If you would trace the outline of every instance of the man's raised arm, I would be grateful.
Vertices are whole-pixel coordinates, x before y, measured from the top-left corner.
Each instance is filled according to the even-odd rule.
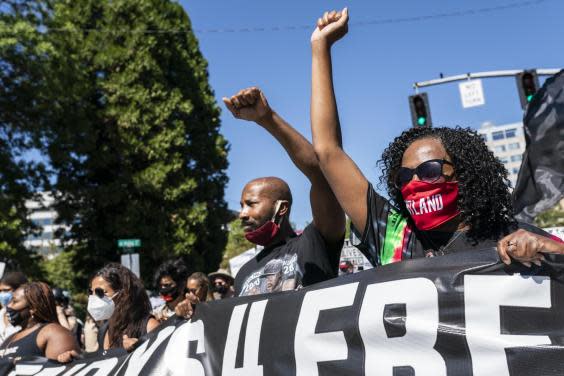
[[[345,220],[343,211],[320,169],[319,164],[311,143],[275,112],[270,107],[265,96],[259,88],[253,87],[241,91],[229,98],[223,98],[224,103],[236,118],[255,122],[267,130],[284,148],[295,165],[311,181],[310,200],[312,209],[314,225],[322,235],[327,242],[335,242],[341,240],[344,234]]]

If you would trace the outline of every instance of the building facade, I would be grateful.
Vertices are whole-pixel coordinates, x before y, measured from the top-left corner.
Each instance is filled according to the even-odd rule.
[[[489,149],[493,152],[495,156],[499,158],[506,168],[508,172],[508,177],[511,182],[511,187],[515,187],[515,185],[526,146],[522,122],[503,125],[496,125],[490,122],[486,122],[479,128],[478,132],[484,139]]]
[[[24,242],[24,246],[28,249],[35,251],[44,256],[50,258],[56,256],[62,249],[62,245],[60,240],[56,238],[55,233],[58,230],[66,231],[66,227],[56,223],[57,215],[56,211],[52,208],[54,201],[53,195],[48,192],[43,192],[38,194],[40,200],[28,200],[25,205],[28,211],[28,217],[33,223],[37,229],[34,234],[29,234]]]

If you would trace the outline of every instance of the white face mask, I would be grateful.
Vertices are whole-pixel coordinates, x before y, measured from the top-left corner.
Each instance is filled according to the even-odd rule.
[[[87,310],[92,317],[95,321],[99,321],[108,320],[112,315],[115,309],[115,306],[112,298],[105,296],[102,298],[98,297],[95,293],[89,296],[88,301]]]

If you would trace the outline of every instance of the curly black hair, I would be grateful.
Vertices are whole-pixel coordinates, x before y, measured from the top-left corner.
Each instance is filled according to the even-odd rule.
[[[395,174],[401,166],[402,157],[407,148],[416,140],[424,138],[434,138],[440,141],[451,158],[459,185],[458,207],[461,212],[462,221],[469,225],[468,236],[473,242],[489,239],[496,240],[508,233],[509,229],[515,224],[507,175],[507,171],[501,162],[487,147],[482,137],[470,128],[420,127],[407,130],[397,137],[384,151],[381,158],[378,162],[383,168],[383,174],[380,178],[380,185],[385,184],[392,202],[406,218],[411,219],[400,190],[395,183]]]
[[[184,287],[189,274],[188,268],[182,259],[176,259],[174,260],[168,260],[163,263],[159,266],[155,272],[154,277],[154,284],[157,288],[160,283],[160,279],[165,276],[169,276],[179,286]]]

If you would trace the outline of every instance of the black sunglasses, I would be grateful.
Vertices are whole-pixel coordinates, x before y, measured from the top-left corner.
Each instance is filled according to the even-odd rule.
[[[105,295],[105,293],[103,289],[101,288],[97,288],[93,290],[92,289],[88,289],[88,293],[89,295],[93,295],[94,294],[100,298],[103,298]]]
[[[396,187],[401,189],[404,185],[411,181],[415,173],[421,181],[433,183],[440,179],[443,176],[447,176],[442,173],[443,165],[446,164],[453,166],[452,162],[442,159],[432,159],[419,164],[414,170],[406,167],[401,167],[396,174],[395,181]]]

